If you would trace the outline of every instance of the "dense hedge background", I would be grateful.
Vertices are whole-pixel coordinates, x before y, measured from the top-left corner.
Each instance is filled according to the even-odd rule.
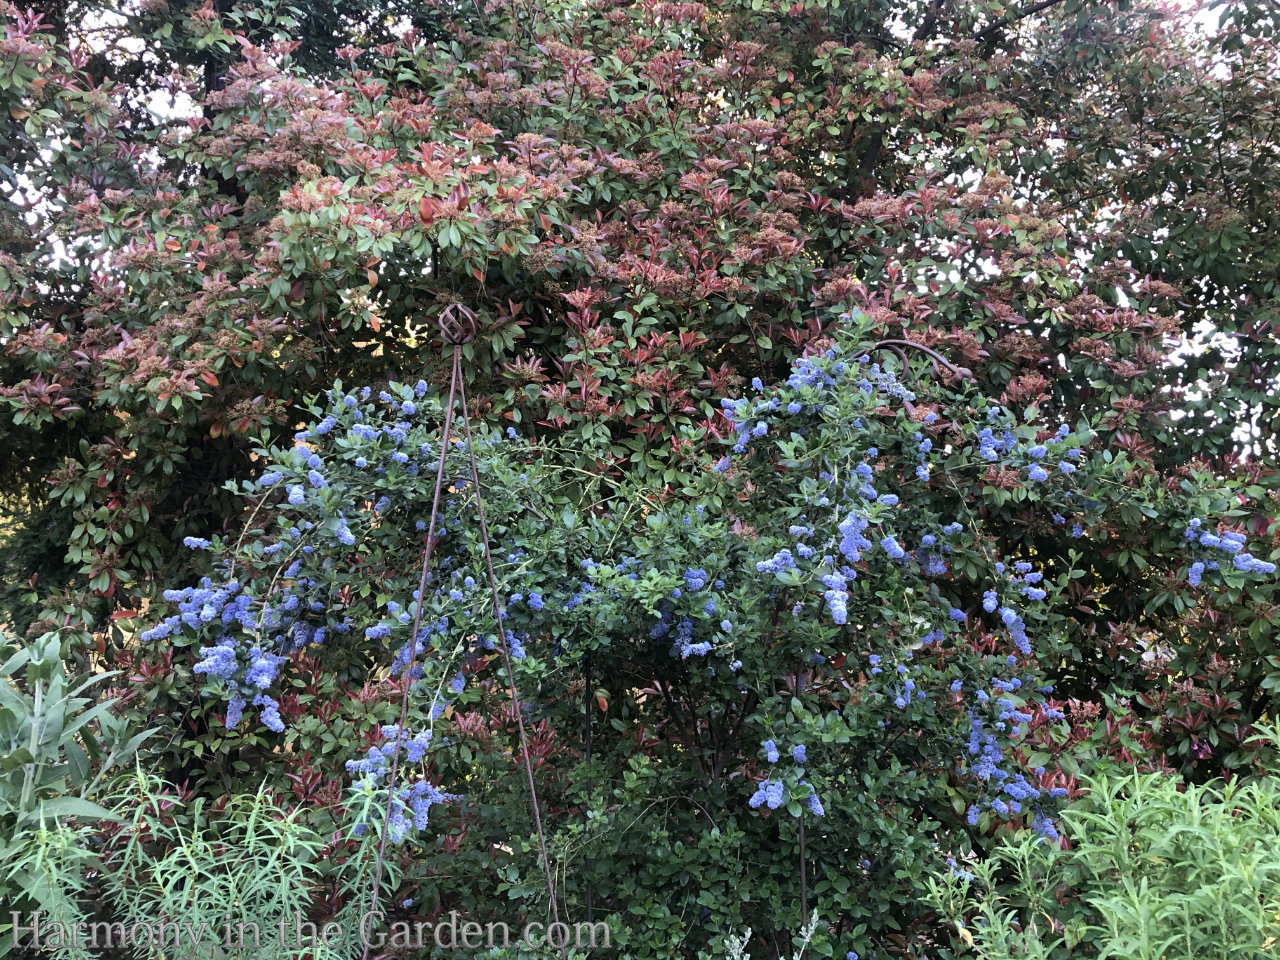
[[[0,624],[14,644],[7,725],[14,898],[50,904],[49,869],[77,878],[56,909],[134,916],[185,910],[192,893],[175,880],[157,902],[127,901],[88,876],[164,876],[185,835],[230,829],[245,850],[262,810],[288,821],[301,908],[320,921],[361,909],[388,788],[382,750],[408,756],[382,900],[401,918],[545,916],[549,909],[514,718],[525,718],[560,915],[609,919],[628,956],[706,956],[749,926],[755,957],[791,954],[809,915],[820,920],[803,948],[822,956],[944,956],[971,946],[929,885],[956,860],[995,857],[1019,830],[1052,844],[1087,781],[1134,765],[1194,784],[1260,773],[1279,680],[1276,283],[1277,256],[1276,19],[1266,5],[1233,2],[1180,11],[1152,3],[553,2],[294,4],[2,3],[0,92],[10,129],[0,148]],[[436,324],[447,314],[477,326],[461,358],[514,670],[505,673],[460,431],[441,437],[451,364]],[[424,634],[407,731],[394,730],[440,446],[449,483],[421,614]],[[35,718],[93,673],[88,723],[53,733]],[[148,816],[146,861],[107,815]],[[57,660],[68,688],[30,700]],[[224,866],[228,876],[274,869],[250,857]],[[117,782],[111,771],[135,755],[142,776]]]

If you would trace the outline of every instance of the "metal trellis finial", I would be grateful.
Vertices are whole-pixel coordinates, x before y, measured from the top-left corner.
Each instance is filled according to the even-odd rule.
[[[445,307],[437,319],[443,341],[448,345],[462,345],[473,341],[477,333],[477,321],[474,312],[463,304],[455,303]]]

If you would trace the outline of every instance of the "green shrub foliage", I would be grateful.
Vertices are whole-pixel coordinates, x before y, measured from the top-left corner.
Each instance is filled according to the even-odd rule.
[[[1114,769],[1088,780],[1086,793],[1063,816],[1073,844],[1068,851],[1023,835],[1003,835],[989,860],[971,870],[952,859],[950,873],[930,880],[932,899],[953,922],[981,958],[1050,958],[1075,956],[1181,960],[1206,956],[1260,958],[1271,954],[1280,934],[1280,867],[1273,852],[1280,843],[1280,770],[1274,759],[1278,730],[1271,728],[1268,739],[1274,754],[1263,775],[1247,782],[1186,784],[1173,777]],[[998,875],[1007,869],[1012,882],[1001,883]]]
[[[444,499],[420,614],[415,594],[440,450],[440,409],[423,384],[353,389],[335,383],[290,446],[261,451],[262,474],[244,485],[244,531],[234,539],[188,539],[211,573],[197,585],[166,593],[174,612],[141,635],[142,642],[185,654],[191,683],[169,686],[160,702],[185,701],[199,684],[212,737],[199,740],[206,764],[235,789],[236,752],[253,743],[260,763],[277,743],[325,768],[343,757],[365,812],[348,824],[353,836],[384,828],[390,741],[399,740],[410,768],[397,781],[389,838],[423,845],[418,867],[458,876],[459,864],[473,864],[465,893],[430,884],[441,906],[484,912],[511,898],[545,911],[534,850],[528,810],[513,755],[512,709],[526,710],[563,905],[579,917],[589,901],[644,956],[671,939],[699,951],[747,924],[781,948],[808,908],[827,919],[808,949],[868,954],[929,928],[920,904],[925,867],[951,848],[970,848],[1001,822],[1025,823],[1054,838],[1053,816],[1083,758],[1050,677],[1068,647],[1063,597],[1082,573],[1070,563],[1106,515],[1098,493],[1126,469],[1125,459],[1095,449],[1089,427],[1046,422],[1034,408],[1016,414],[964,387],[929,386],[927,356],[905,371],[875,361],[865,318],[854,316],[825,353],[800,360],[784,383],[723,404],[735,441],[705,463],[685,496],[651,497],[636,483],[576,469],[560,446],[487,431],[475,443],[520,704],[509,702],[464,441],[445,437]],[[1170,574],[1218,559],[1212,576],[1240,589],[1275,572],[1234,534],[1211,535],[1183,498],[1161,522],[1181,529],[1166,563]],[[1006,553],[976,519],[1014,509],[1041,517],[1065,562],[1044,565],[1032,548]],[[409,661],[413,622],[421,617],[409,729],[359,720],[368,700],[390,701]],[[372,749],[352,759],[351,741],[363,736]]]

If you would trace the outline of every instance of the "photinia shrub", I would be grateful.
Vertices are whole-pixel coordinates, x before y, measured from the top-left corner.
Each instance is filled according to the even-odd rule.
[[[773,383],[854,306],[873,317],[881,336],[930,343],[971,370],[983,393],[1014,409],[1035,404],[1073,425],[1086,418],[1108,448],[1124,452],[1146,500],[1167,480],[1200,470],[1237,483],[1262,536],[1275,516],[1274,428],[1275,198],[1275,33],[1251,3],[1223,3],[1217,29],[1161,5],[1068,0],[1016,10],[962,3],[943,17],[933,0],[873,4],[720,0],[714,3],[490,2],[482,7],[398,0],[386,20],[336,7],[109,5],[79,0],[32,13],[5,2],[0,101],[14,128],[0,149],[7,184],[0,244],[0,437],[13,454],[0,467],[0,498],[16,517],[1,553],[6,614],[24,630],[63,629],[78,650],[125,641],[108,616],[137,610],[192,574],[182,538],[207,535],[235,512],[224,482],[252,474],[252,450],[287,439],[303,415],[303,400],[333,382],[442,381],[433,321],[461,303],[477,317],[479,334],[464,355],[479,414],[529,436],[564,439],[575,466],[684,490],[725,429],[714,403],[757,377]],[[1277,682],[1271,602],[1187,611],[1151,569],[1165,547],[1141,512],[1109,511],[1105,533],[1082,542],[1081,618],[1070,627],[1081,697],[1095,675],[1169,713],[1155,748],[1183,755],[1268,709]],[[1222,701],[1203,724],[1162,674],[1138,666],[1147,634],[1178,637],[1170,668],[1198,679],[1196,695]],[[1212,679],[1225,620],[1237,682]],[[1205,765],[1235,763],[1234,735]]]

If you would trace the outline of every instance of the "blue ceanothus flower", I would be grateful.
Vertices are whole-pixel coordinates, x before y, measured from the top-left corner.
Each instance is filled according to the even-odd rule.
[[[1050,597],[1042,576],[1021,560],[1009,570],[997,565],[997,580],[975,605],[963,596],[944,599],[952,589],[952,552],[966,545],[962,520],[945,517],[931,524],[919,504],[939,499],[933,489],[957,455],[1020,477],[1034,498],[1050,501],[1055,524],[1071,527],[1072,536],[1083,536],[1083,519],[1097,508],[1079,496],[1081,452],[1065,424],[1052,433],[1019,423],[1009,411],[987,404],[987,421],[957,439],[954,424],[945,434],[934,411],[912,416],[917,428],[897,440],[880,424],[883,413],[917,400],[893,373],[863,358],[848,363],[830,350],[825,356],[801,358],[788,380],[774,389],[755,384],[756,398],[728,399],[720,404],[735,433],[731,453],[716,464],[714,473],[733,483],[755,460],[788,456],[796,438],[829,432],[836,423],[846,431],[842,439],[855,452],[850,460],[815,462],[805,481],[804,516],[786,524],[787,541],[765,540],[754,570],[794,598],[792,617],[820,611],[834,628],[854,627],[853,598],[865,579],[873,596],[889,572],[919,597],[938,596],[933,614],[913,611],[912,618],[923,621],[915,638],[922,650],[963,643],[969,631],[996,630],[1011,650],[989,656],[993,671],[1013,669],[1033,656],[1028,614]],[[938,688],[953,698],[971,700],[971,753],[957,767],[978,786],[969,819],[975,827],[982,808],[1004,818],[1034,813],[1038,829],[1050,823],[1039,790],[1014,767],[1006,745],[1026,730],[1032,715],[1003,694],[1022,686],[1018,677],[989,676],[991,682],[968,685],[960,677],[944,676]],[[893,666],[897,683],[887,683],[879,652],[867,656],[870,691],[878,691],[900,714],[905,725],[932,709],[933,668],[927,677],[910,658]],[[768,806],[783,779],[776,772],[755,787],[751,807]],[[682,622],[672,615],[655,632],[662,635]],[[820,601],[812,606],[803,599],[806,590],[816,590]],[[776,747],[766,744],[767,760],[776,762]],[[975,623],[977,608],[992,617]],[[808,793],[792,794],[806,805]]]
[[[1188,583],[1194,587],[1200,586],[1204,574],[1208,571],[1218,571],[1229,557],[1231,568],[1242,573],[1269,576],[1275,573],[1277,568],[1275,563],[1255,557],[1245,549],[1247,542],[1245,534],[1234,530],[1216,533],[1209,529],[1205,518],[1191,518],[1184,532],[1185,539],[1193,549],[1196,558],[1188,570]]]
[[[401,754],[401,770],[422,764],[431,745],[432,731],[426,730],[411,734],[394,724],[380,728],[384,743],[370,748],[365,757],[347,762],[348,771],[359,776],[351,788],[355,794],[365,799],[365,814],[353,826],[354,835],[362,835],[386,813],[387,793],[386,779],[390,769],[390,759],[398,743]],[[387,837],[394,843],[399,843],[411,833],[424,831],[427,827],[429,810],[434,805],[457,801],[459,796],[442,792],[421,775],[401,776],[398,780],[387,825]]]

